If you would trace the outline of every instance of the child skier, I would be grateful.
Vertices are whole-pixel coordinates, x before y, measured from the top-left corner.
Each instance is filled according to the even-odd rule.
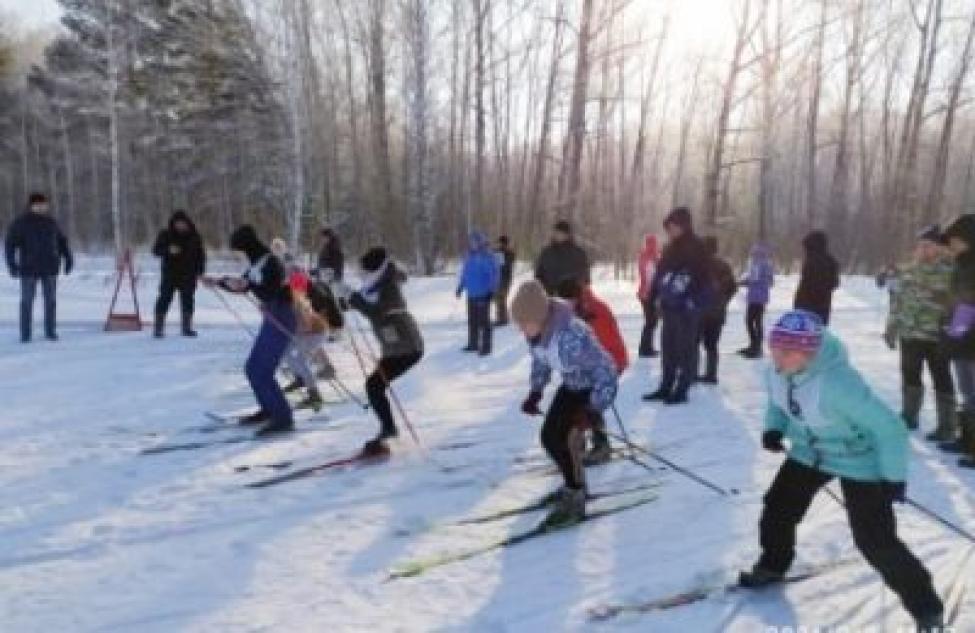
[[[310,296],[318,293],[307,274],[297,269],[289,277],[289,285],[294,301],[297,318],[297,330],[292,344],[287,354],[286,362],[295,377],[293,382],[284,388],[285,394],[304,387],[308,395],[295,407],[320,410],[324,402],[317,384],[317,377],[334,377],[335,371],[324,350],[326,336],[333,328],[325,315],[316,308]],[[317,366],[317,371],[313,369],[313,364]]]
[[[492,300],[499,287],[500,281],[500,263],[491,248],[487,236],[476,230],[470,235],[469,248],[459,277],[456,295],[459,299],[466,291],[467,297],[468,329],[469,333],[468,343],[463,352],[478,352],[480,356],[490,356],[492,345],[492,326],[490,310]]]
[[[948,450],[965,453],[969,456],[961,461],[962,466],[975,468],[975,312],[972,308],[975,304],[975,214],[966,214],[955,220],[944,233],[949,249],[955,258],[952,286],[955,304],[950,326],[943,340],[953,360],[957,387],[962,400],[960,415],[961,439],[942,446]]]
[[[558,296],[572,306],[576,316],[589,325],[603,348],[613,359],[618,375],[622,375],[629,365],[627,350],[616,319],[608,305],[597,297],[589,286],[578,280],[565,280],[559,285]],[[605,430],[605,421],[600,413],[593,413],[592,446],[584,458],[585,465],[594,465],[604,463],[610,459],[611,455],[610,443]]]
[[[905,425],[873,392],[850,364],[843,344],[824,327],[817,315],[799,309],[785,314],[776,324],[769,339],[774,362],[766,377],[769,400],[762,443],[768,451],[789,453],[767,494],[760,524],[762,555],[751,571],[741,573],[740,584],[748,589],[781,582],[794,559],[797,527],[819,489],[839,477],[856,546],[911,613],[921,631],[941,631],[944,608],[934,589],[930,574],[897,537],[893,503],[904,501],[909,441]]]
[[[246,374],[260,408],[257,414],[244,419],[241,423],[256,423],[269,420],[257,433],[258,437],[293,431],[293,418],[292,411],[275,377],[275,373],[294,337],[296,325],[296,316],[290,291],[288,287],[283,263],[259,240],[253,227],[245,224],[234,231],[230,238],[230,249],[243,253],[250,265],[242,277],[204,278],[204,283],[211,286],[216,285],[229,292],[241,294],[251,292],[260,301],[263,320],[245,366]]]
[[[400,287],[406,280],[406,275],[387,254],[384,248],[378,247],[370,250],[361,257],[360,264],[364,276],[360,290],[354,293],[343,283],[335,284],[336,294],[368,319],[380,344],[380,354],[375,371],[367,378],[365,387],[370,404],[380,422],[380,431],[376,438],[366,443],[363,449],[363,456],[383,456],[390,452],[385,440],[397,437],[398,433],[386,392],[392,382],[404,374],[420,361],[424,353],[424,342],[417,323],[409,311]]]
[[[512,301],[511,316],[528,341],[532,357],[529,395],[521,406],[526,415],[541,415],[539,405],[553,370],[560,371],[562,382],[548,410],[541,431],[541,443],[550,457],[558,466],[564,479],[557,505],[546,520],[548,527],[560,527],[581,521],[585,516],[586,488],[582,457],[585,430],[591,426],[594,414],[601,414],[614,402],[618,386],[618,376],[614,362],[585,323],[573,316],[571,307],[560,300],[550,299],[541,283],[534,280],[521,285]]]
[[[763,354],[762,345],[764,337],[763,326],[763,320],[766,307],[770,299],[770,291],[774,283],[774,270],[769,247],[762,242],[754,245],[751,251],[747,273],[742,281],[742,285],[746,286],[746,312],[745,321],[749,339],[749,345],[737,353],[749,359],[756,359],[761,358]]]
[[[937,416],[937,429],[928,436],[928,440],[943,442],[955,439],[956,432],[954,384],[951,373],[951,361],[941,341],[943,325],[947,320],[951,302],[952,265],[946,260],[939,226],[933,225],[919,233],[914,255],[914,263],[897,272],[899,282],[891,293],[890,309],[884,338],[892,350],[900,346],[900,365],[902,377],[902,416],[909,429],[917,429],[925,391],[922,380],[923,365],[927,364],[934,385]]]

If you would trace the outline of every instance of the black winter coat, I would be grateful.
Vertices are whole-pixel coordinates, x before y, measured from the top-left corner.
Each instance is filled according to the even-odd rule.
[[[542,252],[537,261],[535,271],[535,278],[543,285],[550,296],[555,296],[560,283],[569,279],[575,279],[586,283],[590,283],[590,261],[586,251],[572,241],[560,243],[551,243]]]
[[[500,275],[500,281],[502,286],[510,286],[512,282],[515,262],[516,258],[515,253],[509,248],[501,248],[496,252],[501,260]]]
[[[340,245],[334,236],[328,245],[322,248],[318,256],[318,270],[330,269],[333,273],[332,281],[342,281],[344,274],[344,254]]]
[[[668,244],[663,251],[655,272],[648,301],[651,305],[656,306],[659,300],[666,299],[661,295],[665,293],[663,287],[669,277],[676,275],[686,275],[688,279],[685,293],[686,297],[693,305],[685,305],[681,311],[692,311],[700,314],[711,302],[713,298],[709,265],[711,256],[703,242],[689,229],[684,235]],[[663,310],[672,310],[673,306],[660,305]]]
[[[839,266],[835,258],[829,253],[826,235],[820,232],[812,232],[804,239],[803,243],[806,253],[802,268],[800,281],[794,300],[794,308],[807,310],[820,316],[826,325],[829,321],[833,293],[840,283]]]
[[[185,213],[176,211],[171,218],[167,229],[160,232],[153,247],[153,254],[161,259],[161,272],[163,280],[178,285],[188,284],[204,274],[206,265],[206,254],[202,240],[195,226]],[[190,227],[188,231],[182,232],[176,230],[175,223],[181,219]]]
[[[712,286],[712,298],[702,317],[710,321],[724,323],[726,319],[728,305],[737,292],[738,286],[734,273],[729,263],[717,256],[712,256],[708,264],[709,276]]]
[[[37,213],[29,211],[19,216],[11,225],[6,236],[5,251],[7,265],[12,277],[29,276],[33,277],[54,276],[59,274],[62,258],[64,261],[64,273],[69,274],[73,266],[73,257],[67,241],[55,219],[46,213]]]
[[[414,318],[408,311],[406,302],[400,287],[406,280],[406,275],[391,261],[387,261],[384,271],[370,288],[351,294],[350,305],[368,318],[380,343],[382,358],[408,356],[424,353],[424,342],[418,326]]]

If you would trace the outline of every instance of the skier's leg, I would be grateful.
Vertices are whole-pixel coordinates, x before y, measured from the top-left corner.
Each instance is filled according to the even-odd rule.
[[[57,277],[53,275],[41,277],[41,282],[44,304],[44,316],[45,334],[48,339],[53,340],[57,338],[56,299],[56,293]]]
[[[275,377],[275,373],[290,344],[295,327],[295,314],[289,304],[267,306],[268,314],[264,319],[245,367],[246,374],[259,405],[270,415],[272,425],[287,426],[293,425],[292,411]]]
[[[562,386],[557,392],[550,406],[541,429],[540,437],[542,445],[550,457],[557,465],[563,477],[566,487],[576,490],[583,488],[581,455],[577,455],[573,449],[571,433],[575,422],[574,416],[579,413],[579,396]]]
[[[419,362],[422,354],[413,354],[408,356],[388,357],[381,358],[375,370],[367,379],[365,387],[369,402],[381,424],[380,438],[395,437],[398,433],[387,394],[387,389],[390,384]]]
[[[20,327],[21,339],[24,343],[30,341],[32,333],[32,328],[33,306],[38,278],[26,275],[21,277]]]
[[[850,523],[856,545],[872,567],[879,572],[887,586],[897,594],[906,608],[915,619],[922,619],[943,612],[943,604],[935,592],[930,574],[898,537],[896,531],[896,520],[891,501],[885,493],[882,484],[874,482],[862,482],[845,479],[841,482]]]
[[[764,507],[760,521],[760,542],[762,549],[762,554],[756,567],[777,574],[785,574],[791,565],[795,555],[796,529],[807,511],[819,489],[831,480],[830,476],[788,458],[780,469],[764,499]]]

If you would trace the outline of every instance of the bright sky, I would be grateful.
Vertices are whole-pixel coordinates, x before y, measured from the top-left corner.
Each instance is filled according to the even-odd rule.
[[[60,14],[60,9],[54,0],[0,0],[0,15],[10,16],[23,22],[32,27],[49,25],[56,22]]]

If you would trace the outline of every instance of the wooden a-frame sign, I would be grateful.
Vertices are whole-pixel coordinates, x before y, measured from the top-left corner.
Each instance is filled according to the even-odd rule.
[[[107,332],[130,331],[141,331],[142,327],[138,301],[135,274],[130,250],[126,249],[124,253],[118,260],[116,284],[104,329]],[[123,282],[127,276],[128,278],[134,305],[134,313],[117,312],[116,307]]]

